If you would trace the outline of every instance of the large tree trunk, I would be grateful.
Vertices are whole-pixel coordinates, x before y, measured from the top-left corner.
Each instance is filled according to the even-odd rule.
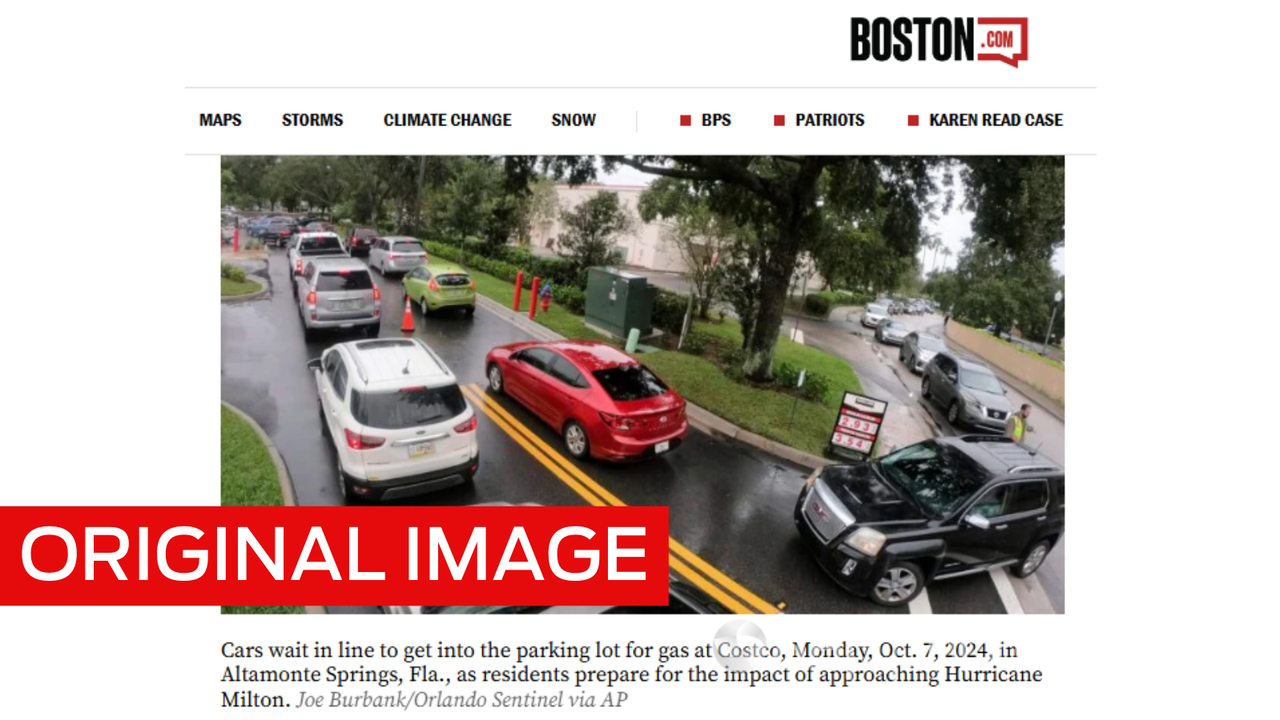
[[[743,371],[750,379],[762,382],[771,380],[773,355],[784,317],[784,308],[791,276],[798,254],[798,237],[779,238],[779,248],[771,253],[761,269],[759,302],[756,313],[754,327],[747,345]]]

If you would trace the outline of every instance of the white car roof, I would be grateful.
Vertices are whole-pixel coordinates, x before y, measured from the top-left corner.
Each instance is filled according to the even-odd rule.
[[[456,378],[434,351],[421,341],[415,339],[376,339],[348,342],[341,345],[351,359],[356,369],[355,377],[351,378],[354,385],[365,391],[388,391],[410,386],[440,387],[456,383]]]

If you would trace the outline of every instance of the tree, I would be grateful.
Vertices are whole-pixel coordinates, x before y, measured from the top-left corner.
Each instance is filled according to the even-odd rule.
[[[725,263],[735,244],[737,229],[729,220],[712,212],[706,197],[699,194],[689,183],[669,178],[659,178],[641,195],[639,203],[640,216],[646,223],[666,218],[671,224],[662,230],[662,242],[676,251],[686,268],[698,317],[708,319],[712,303],[718,298],[720,288],[725,276]]]
[[[954,316],[961,321],[979,327],[991,324],[999,335],[1017,328],[1031,338],[1043,338],[1052,313],[1054,292],[1064,287],[1064,280],[1054,272],[1049,259],[1035,254],[1021,256],[991,243],[971,239],[966,241],[954,270],[938,272],[925,285],[926,291],[946,307],[952,308]]]
[[[560,215],[564,233],[557,239],[557,244],[572,261],[578,271],[594,266],[614,264],[621,260],[621,254],[615,245],[616,238],[634,231],[634,222],[616,192],[601,191],[584,200],[575,207],[562,209]]]

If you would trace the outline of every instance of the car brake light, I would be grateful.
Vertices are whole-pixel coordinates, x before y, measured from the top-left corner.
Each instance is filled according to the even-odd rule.
[[[350,449],[356,450],[373,449],[382,446],[385,442],[385,438],[365,435],[356,433],[348,429],[344,429],[346,437],[347,443]]]
[[[428,284],[428,288],[433,292],[439,291],[439,286],[435,279],[431,279]]]
[[[339,270],[338,272],[339,276],[344,277],[346,277],[350,275],[350,271],[348,270]]]
[[[605,424],[613,430],[620,432],[628,432],[633,428],[633,423],[632,419],[626,417],[603,412],[599,412],[600,417]]]
[[[380,289],[377,285],[373,285],[373,299],[376,301],[380,301],[381,297]]]
[[[307,294],[306,301],[308,305],[315,305],[317,301],[317,295],[315,291],[312,291]]]
[[[478,425],[477,417],[473,415],[469,420],[454,427],[454,431],[458,433],[464,433],[474,431]]]
[[[469,288],[473,290],[476,289],[476,283],[474,279],[469,280]]]
[[[410,387],[405,387],[400,389],[400,392],[405,393],[426,390],[425,386],[412,386]]]
[[[296,263],[295,267],[295,271],[297,274],[301,274],[303,267],[303,262],[299,259]]]
[[[387,258],[389,261],[393,261],[397,260],[397,256],[393,254],[389,254],[388,253]]]

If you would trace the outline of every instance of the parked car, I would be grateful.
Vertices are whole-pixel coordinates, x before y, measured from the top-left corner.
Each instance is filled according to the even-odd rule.
[[[318,331],[328,329],[361,329],[370,337],[377,337],[381,321],[381,289],[374,283],[371,272],[360,260],[345,257],[320,257],[307,260],[303,273],[294,278],[295,294],[298,298],[298,308],[304,330],[304,339],[309,342],[314,339]]]
[[[285,217],[273,217],[262,228],[260,235],[264,243],[278,247],[285,246],[297,231],[297,225],[293,219]]]
[[[947,420],[954,426],[965,426],[1002,433],[1012,408],[1006,396],[1006,391],[992,371],[979,361],[946,350],[937,352],[926,365],[921,386],[921,395],[946,409]]]
[[[269,215],[263,215],[250,220],[247,225],[247,229],[252,236],[259,237],[271,219],[281,216]]]
[[[418,304],[424,316],[430,312],[447,307],[462,309],[468,316],[474,314],[476,302],[475,282],[464,268],[453,263],[435,260],[414,268],[406,273],[402,281],[405,296],[410,298]]]
[[[321,407],[321,430],[332,441],[342,495],[346,501],[392,500],[473,482],[479,463],[476,414],[458,388],[457,379],[437,354],[420,340],[398,338],[344,342],[331,347],[307,366],[313,371]]]
[[[304,224],[302,227],[302,232],[330,232],[334,230],[334,226],[330,223],[322,221],[312,221]]]
[[[932,582],[1006,566],[1018,577],[1033,575],[1065,532],[1065,470],[1008,439],[981,435],[935,438],[895,451],[877,461],[845,465],[830,465],[813,472],[800,493],[794,512],[795,524],[824,571],[840,586],[884,606],[905,606]]]
[[[911,332],[906,337],[900,349],[899,358],[913,373],[922,374],[927,364],[937,352],[947,350],[945,342],[942,338],[928,333]]]
[[[369,265],[376,268],[385,275],[392,272],[406,272],[428,260],[428,256],[420,241],[412,237],[398,236],[380,238],[374,243],[369,253]]]
[[[301,274],[304,263],[308,258],[326,256],[336,256],[347,257],[347,252],[343,247],[338,235],[330,232],[304,233],[296,235],[289,247],[287,254],[288,263],[294,276]]]
[[[378,238],[378,233],[376,229],[368,227],[357,227],[352,230],[346,240],[347,247],[350,253],[354,256],[365,256],[369,255],[371,249]]]
[[[884,344],[901,345],[909,331],[906,325],[900,321],[891,319],[886,319],[877,325],[875,333],[876,340]]]
[[[495,347],[485,358],[490,391],[510,395],[562,435],[566,449],[574,458],[592,457],[615,461],[645,458],[666,453],[680,446],[687,434],[686,402],[645,366],[617,348],[601,342],[568,340],[548,343],[522,342]]]
[[[889,318],[889,310],[886,305],[874,303],[870,303],[865,306],[862,314],[861,323],[864,327],[875,328],[884,320]]]

